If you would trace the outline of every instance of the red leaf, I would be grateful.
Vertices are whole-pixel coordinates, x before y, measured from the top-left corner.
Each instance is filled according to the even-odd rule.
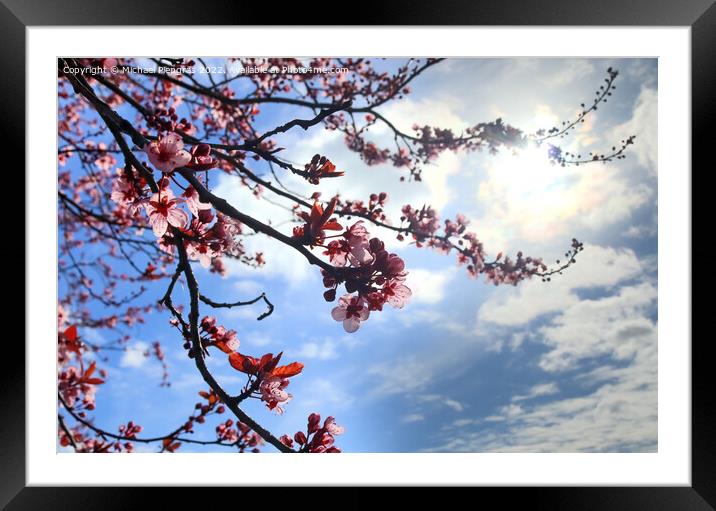
[[[270,356],[273,358],[266,363],[262,368],[262,370],[267,373],[271,373],[278,364],[282,356],[283,352],[281,352],[275,357],[272,357],[272,356],[272,354],[268,354],[264,356],[264,358]]]
[[[85,372],[82,378],[84,380],[85,380],[91,376],[94,372],[96,367],[96,361],[93,361]]]
[[[233,350],[229,348],[225,341],[214,341],[216,342],[211,343],[222,351],[227,354],[229,354],[233,353]]]
[[[229,355],[229,361],[232,367],[237,370],[249,374],[256,374],[258,371],[258,366],[259,360],[253,357],[243,355],[238,352],[234,352]]]
[[[105,381],[103,379],[97,378],[84,378],[82,379],[83,383],[99,385],[97,384],[103,384]]]
[[[333,230],[338,231],[343,230],[343,227],[336,221],[332,220],[327,222],[323,225],[323,230]]]
[[[293,363],[283,366],[278,367],[273,370],[271,374],[274,376],[283,377],[291,377],[296,375],[300,373],[304,366],[302,363],[297,362],[293,362]]]
[[[263,355],[260,360],[258,364],[258,369],[262,371],[269,371],[271,370],[266,368],[271,362],[273,359],[273,355],[272,353],[268,353],[264,355]]]
[[[65,339],[71,342],[72,342],[76,341],[77,337],[77,329],[76,325],[72,325],[66,329],[63,335],[64,335]]]

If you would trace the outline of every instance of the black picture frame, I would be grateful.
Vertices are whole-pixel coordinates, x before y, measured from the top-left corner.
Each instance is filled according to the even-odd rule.
[[[426,1],[361,2],[350,17],[330,5],[287,3],[273,9],[269,4],[218,0],[159,2],[148,0],[0,0],[0,53],[4,69],[0,73],[1,133],[4,149],[13,148],[12,171],[24,165],[25,129],[25,74],[25,29],[29,26],[73,25],[245,25],[244,19],[272,25],[456,25],[691,26],[692,102],[692,162],[705,161],[712,147],[708,127],[714,120],[714,97],[716,89],[716,6],[712,0],[572,0],[479,2],[464,0],[436,4]],[[480,488],[480,502],[487,496],[497,498],[507,509],[519,502],[538,509],[653,510],[715,509],[716,505],[716,443],[713,436],[716,418],[711,378],[711,359],[706,355],[711,336],[695,337],[692,348],[692,486],[688,487],[580,487]],[[156,493],[160,490],[124,488],[69,488],[25,487],[25,346],[7,323],[3,343],[2,385],[0,389],[3,421],[0,430],[0,507],[7,509],[135,509],[148,497],[138,492]],[[164,491],[160,498],[169,506],[171,500],[180,500],[184,509],[194,502],[206,506],[202,490],[176,489],[171,492]],[[374,500],[359,489],[336,489],[343,507],[359,508],[372,507]],[[284,490],[272,489],[270,500],[281,501]],[[690,257],[690,247],[685,247],[685,265]],[[684,179],[689,178],[689,169],[671,169],[685,172]],[[31,310],[25,309],[25,320],[30,321]],[[244,494],[236,503],[248,504]],[[418,490],[411,494],[420,499],[422,491]]]

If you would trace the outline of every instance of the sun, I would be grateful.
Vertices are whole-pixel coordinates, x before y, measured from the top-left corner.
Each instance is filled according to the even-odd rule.
[[[544,204],[553,204],[559,200],[565,178],[565,169],[549,161],[546,146],[539,147],[533,146],[516,152],[504,152],[496,156],[491,165],[490,177],[492,182],[504,192],[505,199],[519,203]]]
[[[535,241],[549,239],[561,232],[565,222],[573,216],[575,210],[580,208],[579,198],[574,196],[576,182],[573,169],[551,163],[548,157],[546,146],[532,146],[516,152],[501,152],[485,165],[484,173],[478,186],[477,198],[479,203],[487,207],[482,213],[482,236],[501,245],[510,245],[509,240]]]

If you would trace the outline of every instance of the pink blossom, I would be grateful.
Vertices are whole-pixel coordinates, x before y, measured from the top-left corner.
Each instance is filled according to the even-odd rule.
[[[69,316],[67,310],[61,305],[63,304],[58,304],[58,310],[57,314],[58,324],[58,329],[62,330],[64,327],[66,323]]]
[[[355,266],[365,266],[370,264],[374,260],[374,256],[370,251],[367,241],[360,244],[352,245],[350,251],[348,254],[348,260]]]
[[[343,326],[346,332],[351,333],[357,331],[360,326],[360,322],[368,319],[369,315],[369,311],[362,297],[346,294],[339,299],[339,305],[333,309],[331,314],[334,320],[343,322]]]
[[[207,144],[198,144],[191,149],[191,155],[192,157],[191,162],[187,166],[195,170],[207,170],[216,166],[218,161],[211,156],[211,147]]]
[[[349,227],[344,235],[349,245],[353,246],[357,246],[362,245],[368,242],[369,237],[368,232],[363,223],[363,221],[358,221],[350,227]]]
[[[195,217],[199,217],[199,210],[207,210],[211,209],[211,204],[202,202],[200,200],[198,192],[191,186],[189,186],[182,195],[185,200],[187,206],[190,211]]]
[[[171,173],[178,167],[186,166],[192,159],[191,154],[183,149],[184,145],[182,139],[178,134],[171,132],[158,140],[148,143],[143,149],[148,156],[152,164],[163,173]]]
[[[323,428],[330,434],[333,435],[340,435],[345,431],[344,427],[337,425],[334,417],[330,416],[326,418]]]
[[[187,254],[190,259],[198,260],[203,268],[210,268],[213,259],[219,255],[218,253],[211,249],[211,248],[208,244],[200,242],[189,242],[186,246]]]
[[[95,164],[103,171],[107,171],[111,168],[116,164],[116,160],[113,156],[108,154],[104,154],[95,160]],[[99,144],[102,145],[104,144]]]
[[[179,228],[183,228],[188,221],[188,217],[185,212],[178,207],[179,200],[173,198],[173,194],[170,189],[165,189],[160,193],[154,194],[151,200],[145,205],[154,234],[158,237],[162,237],[166,232],[169,225]]]
[[[406,286],[399,281],[390,281],[383,286],[382,291],[388,304],[396,308],[403,308],[412,294],[412,291]]]
[[[218,326],[215,338],[216,342],[223,342],[226,346],[226,347],[232,351],[237,351],[240,345],[240,342],[237,337],[237,332],[234,330],[227,330],[222,326]]]
[[[323,254],[329,257],[329,261],[336,266],[345,266],[347,262],[347,256],[351,248],[345,240],[333,240],[326,246],[326,250]]]
[[[111,200],[119,204],[131,203],[134,199],[136,195],[134,190],[130,183],[122,176],[113,181],[111,194],[110,196]]]
[[[283,409],[280,405],[289,401],[293,396],[284,390],[289,384],[289,379],[276,376],[269,376],[262,381],[260,385],[261,399],[266,402],[269,409],[275,411],[279,414],[283,414]]]

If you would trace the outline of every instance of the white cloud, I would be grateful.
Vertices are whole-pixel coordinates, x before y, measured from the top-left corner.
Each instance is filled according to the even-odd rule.
[[[443,334],[448,334],[456,336],[471,336],[473,333],[464,321],[451,318],[444,310],[438,310],[434,307],[428,308],[420,308],[415,304],[407,311],[398,313],[398,319],[405,327],[411,327],[420,324],[439,326]],[[377,316],[377,318],[381,318],[385,316]]]
[[[512,399],[513,402],[529,400],[535,397],[545,396],[555,394],[559,392],[559,389],[556,383],[551,382],[549,383],[539,384],[532,387],[526,394],[522,395],[513,396]]]
[[[501,410],[502,415],[509,418],[517,417],[523,413],[523,409],[520,405],[514,404],[510,404],[502,407]]]
[[[326,360],[338,358],[338,353],[336,347],[336,343],[330,340],[325,340],[322,342],[308,342],[301,345],[299,349],[295,350],[287,350],[287,354],[300,359],[311,359]]]
[[[545,371],[553,373],[580,368],[583,361],[604,358],[597,367],[581,373],[574,373],[559,385],[578,390],[596,388],[577,396],[530,405],[532,397],[553,395],[559,392],[557,382],[535,384],[527,393],[513,396],[508,403],[498,407],[498,413],[489,415],[472,423],[480,426],[475,430],[450,431],[446,441],[431,451],[570,452],[656,451],[657,445],[657,324],[651,317],[657,297],[657,289],[648,281],[629,286],[623,286],[616,293],[596,299],[579,301],[572,304],[538,331],[548,351],[539,357],[539,366]],[[487,428],[492,421],[505,424],[498,429]]]
[[[453,399],[446,399],[444,402],[445,405],[457,412],[461,412],[464,410],[464,406],[459,402]]]
[[[416,303],[435,304],[441,302],[445,296],[445,288],[455,275],[455,267],[442,270],[431,270],[416,268],[410,268],[408,276],[406,280],[406,284],[412,291],[411,303]]]
[[[540,366],[547,371],[555,371],[573,368],[576,362],[582,359],[602,355],[608,355],[616,359],[625,360],[633,357],[638,349],[648,340],[656,338],[656,325],[646,314],[658,297],[656,288],[651,283],[643,283],[638,285],[622,288],[617,295],[605,297],[598,300],[583,300],[570,306],[547,326],[540,329],[545,344],[553,349],[541,357]]]
[[[600,380],[605,382],[593,392],[581,396],[548,402],[530,407],[507,405],[502,408],[499,415],[492,415],[471,423],[477,425],[476,429],[450,430],[443,444],[427,450],[434,451],[483,452],[487,451],[510,452],[655,452],[657,448],[657,414],[656,339],[642,339],[641,348],[630,365],[619,368],[603,366],[598,370]],[[500,423],[499,429],[488,427],[492,423]]]
[[[145,365],[148,359],[148,358],[145,354],[149,348],[148,344],[142,341],[136,341],[132,343],[132,345],[127,347],[125,351],[124,351],[120,360],[120,367],[124,368],[128,367],[135,368],[139,368]]]
[[[241,338],[241,342],[251,346],[261,347],[266,346],[272,343],[272,339],[270,335],[262,332],[251,331],[243,334]]]
[[[296,392],[292,403],[295,408],[302,408],[314,410],[325,409],[335,410],[349,408],[355,401],[354,397],[339,385],[338,382],[321,378],[318,378],[301,383],[301,390]]]
[[[433,369],[428,361],[421,361],[414,357],[407,357],[396,363],[392,363],[388,364],[382,363],[374,365],[368,368],[367,373],[375,377],[371,379],[377,382],[377,383],[371,394],[383,396],[397,394],[407,394],[413,392],[419,392],[425,389],[432,380],[433,374]]]
[[[613,136],[615,140],[620,140],[632,135],[636,135],[635,143],[628,151],[636,156],[639,164],[646,167],[655,175],[657,171],[658,145],[658,97],[656,89],[643,86],[635,104],[633,114],[629,120],[615,128]]]
[[[416,413],[414,414],[410,414],[403,417],[402,422],[405,423],[410,423],[423,421],[425,420],[425,416],[421,414]]]
[[[440,394],[426,394],[424,395],[417,395],[415,399],[420,403],[432,403],[445,406],[457,412],[463,412],[466,406],[462,403],[456,400]]]
[[[644,387],[625,379],[617,383],[604,385],[591,395],[557,401],[525,410],[510,408],[511,415],[496,416],[492,422],[506,423],[505,429],[486,432],[483,427],[481,431],[451,432],[449,440],[439,447],[429,450],[479,452],[489,451],[508,452],[609,452],[626,451],[633,452],[646,451],[655,452],[657,447],[657,422],[656,387],[651,383]]]
[[[241,279],[243,280],[238,280],[233,283],[233,286],[237,292],[245,296],[242,300],[252,299],[256,296],[260,295],[263,290],[263,285],[255,280],[247,279]]]
[[[480,182],[476,195],[477,203],[484,208],[478,217],[473,219],[473,224],[480,226],[479,237],[493,253],[506,248],[513,249],[516,242],[522,244],[545,244],[588,229],[597,230],[628,218],[634,210],[650,200],[654,192],[651,187],[643,183],[634,184],[629,181],[633,176],[621,166],[615,165],[592,164],[564,167],[550,164],[546,155],[546,149],[535,148],[525,150],[515,155],[503,152],[485,162],[484,180]]]

